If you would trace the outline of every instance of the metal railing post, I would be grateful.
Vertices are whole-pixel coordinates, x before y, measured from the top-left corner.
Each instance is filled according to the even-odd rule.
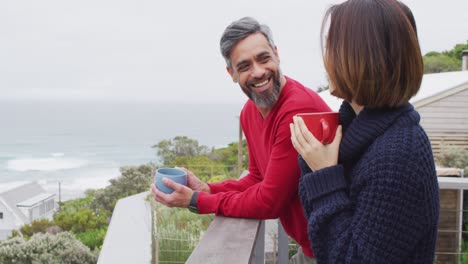
[[[289,241],[288,236],[285,231],[279,219],[278,222],[278,264],[287,264],[289,261],[289,247],[288,249]]]
[[[261,222],[257,236],[255,243],[254,250],[251,261],[249,262],[252,264],[264,264],[265,260],[265,221],[261,221]]]
[[[151,230],[152,236],[151,240],[152,242],[151,251],[152,261],[151,259],[151,264],[156,264],[160,261],[158,260],[159,256],[159,239],[157,231],[157,223],[156,206],[156,202],[152,199],[150,200],[151,212]]]

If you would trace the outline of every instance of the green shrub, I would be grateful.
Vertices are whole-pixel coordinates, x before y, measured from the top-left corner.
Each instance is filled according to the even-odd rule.
[[[108,212],[112,212],[116,204],[119,199],[143,192],[148,191],[153,180],[155,170],[155,166],[151,164],[147,164],[145,165],[120,167],[121,176],[110,180],[110,185],[102,189],[96,191],[89,207],[96,212],[100,212],[104,211]]]
[[[49,221],[48,219],[40,219],[33,221],[31,224],[22,226],[20,229],[20,231],[22,235],[25,239],[28,239],[37,233],[44,233],[48,232],[48,230],[54,227],[57,227],[53,221]],[[20,235],[19,231],[14,230],[11,237],[21,236]]]
[[[108,216],[106,213],[97,215],[92,209],[86,208],[81,208],[76,211],[72,213],[61,212],[54,215],[54,220],[55,224],[62,228],[63,230],[67,231],[71,231],[75,233],[82,233],[87,231],[96,229],[100,229],[107,226],[107,222]]]
[[[97,262],[97,255],[93,253],[70,233],[68,232],[63,232],[56,235],[38,233],[34,235],[27,241],[19,237],[0,242],[0,263],[8,264],[12,263],[31,264],[53,264],[57,263],[64,264],[93,264]]]
[[[437,163],[445,167],[450,167],[464,169],[466,173],[467,170],[468,172],[468,150],[458,147],[450,145],[446,145],[448,146],[443,146],[440,153],[437,157]]]
[[[468,264],[468,243],[462,240],[461,251],[460,259],[459,264]]]
[[[206,230],[214,217],[213,215],[199,215],[182,208],[169,208],[158,204],[155,206],[157,221],[157,228],[156,239],[159,247],[158,250],[159,254],[158,257],[159,263],[185,263],[191,253],[198,243],[202,232]]]
[[[82,233],[78,233],[75,235],[77,239],[81,241],[81,242],[92,250],[97,249],[101,249],[102,246],[106,235],[107,229],[107,227],[104,228],[91,230]]]

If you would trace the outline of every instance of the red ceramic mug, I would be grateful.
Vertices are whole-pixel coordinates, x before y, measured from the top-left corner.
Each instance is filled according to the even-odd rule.
[[[302,113],[295,115],[301,117],[309,130],[315,137],[318,140],[323,144],[329,144],[333,141],[335,136],[336,130],[339,124],[339,112],[321,112],[317,113]]]

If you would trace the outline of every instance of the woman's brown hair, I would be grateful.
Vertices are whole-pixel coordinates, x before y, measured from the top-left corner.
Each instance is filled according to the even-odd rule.
[[[330,23],[325,42],[324,57],[324,63],[328,76],[333,94],[350,102],[354,100],[357,104],[372,108],[397,107],[406,104],[418,91],[421,83],[423,72],[423,62],[417,36],[416,25],[410,9],[401,2],[394,0],[349,0],[341,4],[333,6],[326,13],[322,26],[322,37],[326,22],[330,19]]]

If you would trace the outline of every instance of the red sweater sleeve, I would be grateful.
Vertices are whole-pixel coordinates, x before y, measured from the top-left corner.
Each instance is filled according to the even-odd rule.
[[[255,173],[256,167],[249,165],[249,170],[253,170],[251,174],[245,177],[245,180],[239,180],[236,186],[233,190],[219,192],[220,188],[214,194],[199,193],[197,204],[200,213],[213,213],[220,215],[235,217],[263,219],[269,219],[276,218],[290,205],[297,193],[298,184],[300,172],[297,162],[297,153],[291,144],[289,125],[292,121],[293,113],[284,115],[279,124],[275,137],[267,167],[262,181]],[[224,188],[227,190],[226,186],[235,183],[224,183]]]
[[[254,155],[252,153],[249,153],[249,173],[240,179],[238,180],[229,180],[218,183],[209,183],[210,189],[211,194],[215,194],[220,192],[237,191],[241,192],[244,191],[251,186],[259,183],[262,179],[254,158],[253,159]],[[250,148],[249,151],[250,152]]]

